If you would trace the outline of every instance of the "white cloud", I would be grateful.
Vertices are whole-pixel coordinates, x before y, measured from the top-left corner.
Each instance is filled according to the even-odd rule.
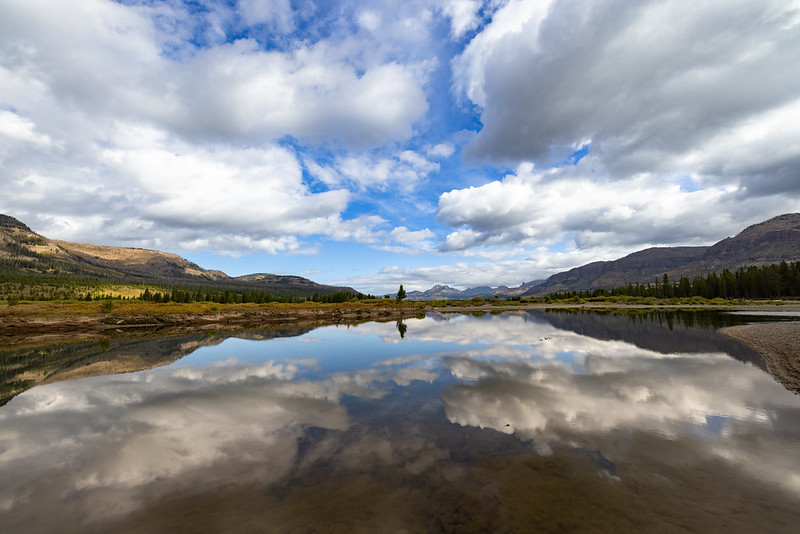
[[[416,65],[405,65],[381,56],[353,61],[355,43],[324,39],[315,43],[299,42],[288,51],[264,51],[255,39],[243,39],[202,49],[171,59],[162,53],[167,46],[187,45],[160,31],[181,26],[188,15],[173,7],[146,8],[101,1],[83,0],[66,4],[37,1],[6,4],[3,15],[4,53],[0,64],[11,72],[21,71],[27,85],[36,84],[47,91],[45,104],[52,108],[31,116],[34,121],[55,122],[44,118],[45,111],[58,117],[71,112],[60,104],[69,102],[73,112],[95,115],[95,125],[107,114],[132,116],[157,123],[176,132],[203,138],[226,136],[253,142],[290,135],[315,142],[341,143],[346,146],[376,146],[411,136],[413,123],[424,115],[428,106]],[[280,19],[291,9],[287,2],[258,3],[242,2],[238,6],[250,22]],[[12,105],[27,113],[35,111],[24,94],[5,94]],[[174,22],[168,29],[157,26],[165,19]]]
[[[147,203],[141,210],[148,218],[182,226],[202,226],[231,227],[263,235],[306,234],[318,232],[331,217],[337,217],[346,207],[348,195],[345,191],[331,191],[312,195],[303,183],[299,162],[291,151],[275,146],[268,146],[261,149],[203,148],[167,139],[159,132],[140,129],[123,133],[126,139],[117,139],[117,148],[105,150],[101,157],[113,175],[127,177],[129,186],[134,184]],[[128,134],[132,141],[127,143]]]
[[[374,32],[379,29],[382,23],[381,15],[377,12],[369,9],[365,9],[358,13],[356,20],[359,25],[360,26],[370,32]]]
[[[330,186],[349,186],[361,191],[369,189],[385,190],[393,186],[405,191],[411,191],[431,173],[439,170],[439,164],[431,161],[412,151],[406,150],[396,153],[391,158],[368,154],[340,156],[336,158],[332,165],[325,166],[308,159],[304,160],[309,172],[317,179]]]
[[[352,196],[328,178],[329,190],[311,192],[304,182],[297,154],[274,141],[288,136],[323,145],[373,147],[412,136],[414,123],[426,113],[427,103],[423,87],[425,71],[420,62],[402,63],[386,51],[377,54],[368,39],[356,39],[336,31],[324,39],[295,41],[285,49],[265,49],[255,38],[220,43],[214,32],[227,32],[237,24],[264,24],[276,31],[291,30],[295,15],[288,2],[240,2],[235,10],[209,4],[207,13],[195,16],[179,4],[128,5],[98,0],[79,0],[68,4],[34,0],[0,5],[0,84],[0,135],[7,138],[0,151],[4,172],[0,211],[15,213],[51,237],[137,246],[211,250],[233,255],[252,250],[295,253],[312,250],[298,239],[311,234],[374,241],[371,231],[341,218]],[[439,165],[402,149],[385,163],[375,158],[347,160],[353,176],[346,183],[413,186]],[[312,173],[325,173],[325,168],[308,163]]]
[[[451,156],[455,151],[455,147],[450,143],[440,143],[430,148],[426,151],[426,155],[432,158],[447,158]]]
[[[251,142],[266,139],[275,139],[288,135],[313,142],[341,144],[348,147],[375,146],[409,137],[413,131],[413,124],[427,112],[426,98],[414,71],[394,62],[366,66],[363,71],[339,58],[338,52],[326,43],[296,49],[290,53],[262,51],[255,40],[241,40],[199,52],[185,65],[178,65],[175,79],[181,98],[162,120],[178,131],[190,136],[236,138]]]
[[[485,83],[486,70],[492,59],[492,55],[503,40],[508,40],[510,35],[519,36],[525,41],[520,44],[526,49],[536,46],[539,25],[545,18],[553,0],[534,2],[523,0],[511,0],[495,13],[491,22],[477,35],[472,40],[462,53],[453,60],[454,81],[456,90],[466,96],[477,105],[484,106],[486,102]]]
[[[402,283],[407,291],[416,290],[424,291],[435,285],[441,284],[461,289],[470,287],[487,286],[495,287],[499,285],[517,286],[523,281],[530,281],[537,271],[534,263],[528,261],[517,260],[513,261],[478,261],[472,262],[458,261],[442,265],[431,265],[416,267],[388,266],[373,274],[349,278],[348,283],[355,284],[359,287],[367,287],[371,293],[383,294],[397,290],[398,284]]]
[[[386,220],[379,216],[369,215],[345,221],[341,221],[332,228],[329,234],[334,240],[345,241],[351,240],[364,243],[371,243],[377,241],[383,232],[378,228],[386,224]]]
[[[400,226],[393,229],[390,233],[391,238],[398,243],[415,243],[431,239],[435,237],[435,234],[427,228],[419,231],[411,231],[404,226]]]
[[[469,31],[474,29],[479,25],[480,21],[478,13],[482,6],[483,2],[479,0],[448,0],[444,5],[442,9],[444,14],[450,18],[451,22],[451,35],[456,38],[459,38]]]
[[[703,0],[689,7],[682,1],[646,2],[557,0],[550,2],[509,2],[453,63],[456,89],[480,107],[483,127],[469,147],[469,155],[494,161],[534,161],[542,166],[562,160],[586,139],[592,139],[592,153],[601,158],[610,178],[626,178],[637,173],[670,174],[706,174],[716,182],[739,183],[753,193],[798,192],[795,177],[800,166],[800,153],[792,120],[784,111],[795,106],[800,90],[800,74],[794,66],[800,59],[800,34],[792,29],[798,7],[796,2],[770,1],[763,2]],[[725,165],[733,144],[744,165]],[[751,128],[763,128],[760,138],[753,138]],[[759,187],[766,178],[771,187]],[[713,143],[721,137],[730,143]]]
[[[458,229],[447,235],[443,250],[461,250],[477,246],[552,244],[567,237],[579,248],[626,247],[633,249],[646,246],[680,244],[709,244],[741,230],[748,223],[759,222],[760,215],[757,209],[750,211],[739,187],[732,185],[689,191],[683,189],[677,177],[666,183],[664,177],[645,174],[635,175],[626,179],[610,180],[595,172],[596,158],[588,156],[574,166],[538,171],[528,164],[521,165],[515,173],[482,186],[453,190],[440,195],[438,219]],[[778,213],[800,208],[800,204],[795,198],[772,198],[770,209]],[[736,203],[742,208],[734,214],[727,206]],[[704,220],[701,228],[695,223]]]
[[[288,33],[294,29],[293,11],[291,6],[289,0],[238,0],[237,5],[238,11],[248,26],[262,24],[266,24],[274,31],[282,33]]]
[[[436,247],[435,242],[436,234],[427,228],[421,230],[413,231],[404,226],[400,226],[395,228],[391,231],[380,236],[383,243],[393,243],[391,244],[377,244],[373,246],[377,250],[399,254],[412,255],[435,252]]]
[[[12,140],[17,140],[44,146],[51,144],[50,138],[46,135],[37,133],[35,124],[31,121],[19,116],[15,113],[8,111],[0,111],[0,135],[4,135]]]

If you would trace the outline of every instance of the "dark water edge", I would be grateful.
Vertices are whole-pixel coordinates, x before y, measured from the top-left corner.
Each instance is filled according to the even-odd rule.
[[[185,335],[154,339],[75,344],[58,349],[1,353],[11,380],[40,371],[54,381],[107,360],[182,364],[139,373],[52,384],[17,397],[0,411],[0,532],[795,532],[800,515],[800,402],[764,373],[757,353],[715,331],[747,319],[723,314],[555,312],[523,311],[476,317],[431,314],[425,319],[334,331],[342,356],[369,354],[357,368],[320,369],[305,358],[280,360],[302,344],[325,348],[331,329]],[[224,341],[242,337],[263,342],[264,361],[180,363],[197,352],[226,354]],[[29,446],[15,445],[16,435],[27,438]],[[358,337],[374,340],[360,347]]]
[[[626,341],[644,349],[665,353],[676,352],[723,352],[740,361],[754,365],[767,372],[766,364],[757,352],[738,341],[716,334],[717,329],[743,324],[755,318],[714,311],[695,311],[691,312],[679,311],[595,312],[583,310],[551,310],[541,315],[553,326],[598,339]],[[676,330],[681,334],[675,336]]]

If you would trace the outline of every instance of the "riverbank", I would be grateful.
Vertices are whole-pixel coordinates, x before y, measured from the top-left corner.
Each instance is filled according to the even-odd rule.
[[[719,332],[747,345],[757,351],[763,357],[768,369],[772,375],[789,390],[800,395],[800,321],[787,321],[749,324],[723,328]]]
[[[122,306],[110,313],[96,313],[92,315],[73,315],[53,316],[52,310],[45,310],[44,314],[21,313],[17,315],[0,316],[0,343],[8,347],[24,344],[28,345],[66,340],[88,340],[118,335],[127,336],[148,335],[167,332],[171,334],[210,331],[222,331],[231,332],[264,328],[286,327],[299,328],[336,324],[355,324],[371,321],[388,321],[419,316],[425,311],[417,306],[395,306],[379,305],[365,306],[341,304],[337,305],[261,305],[208,306],[204,309],[199,309],[195,306],[165,305],[155,313],[150,309],[134,306]]]
[[[251,329],[285,327],[310,327],[334,324],[356,324],[371,321],[389,321],[421,316],[428,312],[451,313],[496,313],[513,310],[560,309],[626,311],[643,310],[712,310],[774,312],[800,312],[800,304],[772,303],[748,304],[635,304],[619,302],[495,303],[451,302],[441,303],[419,302],[397,302],[386,299],[335,304],[225,304],[201,303],[183,304],[173,303],[157,304],[138,301],[114,301],[108,310],[102,302],[39,302],[21,303],[15,306],[0,306],[0,343],[7,347],[23,344],[34,344],[67,340],[85,340],[116,335],[132,336],[164,332],[183,333],[202,331],[237,331]],[[760,351],[753,343],[760,333],[752,330],[742,341]]]

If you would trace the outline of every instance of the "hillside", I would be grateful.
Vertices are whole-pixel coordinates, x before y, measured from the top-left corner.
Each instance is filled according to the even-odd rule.
[[[153,250],[74,243],[50,239],[31,230],[27,225],[12,217],[0,214],[0,274],[56,276],[128,283],[202,287],[237,290],[258,290],[283,295],[311,296],[315,293],[328,294],[343,291],[357,293],[353,288],[322,285],[298,276],[286,276],[264,273],[232,277],[221,271],[205,269],[177,255]]]
[[[672,281],[684,276],[691,278],[726,269],[734,271],[751,266],[759,266],[777,263],[783,260],[788,262],[800,261],[800,213],[782,215],[761,223],[748,227],[734,237],[729,237],[709,247],[662,247],[646,249],[613,261],[595,262],[553,275],[543,283],[526,291],[523,296],[542,296],[549,293],[590,289],[622,287],[629,283],[645,283],[660,279],[665,273]]]

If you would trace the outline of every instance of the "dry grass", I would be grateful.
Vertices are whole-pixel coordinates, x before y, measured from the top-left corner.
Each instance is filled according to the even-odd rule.
[[[210,302],[180,303],[157,303],[134,300],[101,300],[88,302],[75,300],[61,301],[22,301],[14,305],[9,305],[8,302],[0,301],[0,320],[5,319],[83,317],[105,316],[120,317],[141,315],[176,314],[203,314],[260,312],[266,310],[321,309],[366,309],[380,307],[422,308],[424,303],[409,302],[398,304],[392,300],[376,299],[376,300],[330,304],[309,302],[299,303],[277,303],[257,304],[253,303],[233,304],[221,304]],[[108,312],[104,306],[107,301],[112,303]]]

